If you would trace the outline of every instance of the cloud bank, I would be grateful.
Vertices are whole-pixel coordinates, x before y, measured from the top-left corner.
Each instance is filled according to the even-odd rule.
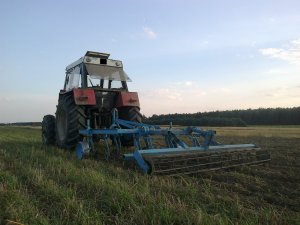
[[[300,65],[300,38],[297,39],[292,41],[289,44],[283,48],[269,48],[259,49],[262,55],[268,56],[272,58],[275,58],[290,62],[291,63]]]

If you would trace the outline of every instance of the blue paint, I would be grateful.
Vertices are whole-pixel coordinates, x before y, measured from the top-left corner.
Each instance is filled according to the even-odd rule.
[[[79,142],[76,147],[76,154],[77,158],[81,160],[83,158],[84,154],[84,150],[83,143],[81,142]]]
[[[109,158],[110,147],[107,143],[108,139],[120,140],[123,135],[130,134],[134,135],[135,149],[132,153],[123,154],[123,158],[125,161],[132,160],[136,162],[142,172],[147,173],[152,169],[150,167],[144,159],[145,156],[154,155],[163,155],[178,154],[190,152],[224,152],[232,150],[237,151],[247,149],[257,148],[257,146],[253,144],[222,145],[214,140],[216,132],[211,130],[206,131],[200,128],[194,127],[187,127],[183,129],[173,129],[175,128],[162,129],[158,126],[149,125],[135,122],[118,119],[115,111],[114,123],[111,125],[111,129],[90,129],[80,130],[80,134],[84,136],[88,139],[88,143],[79,142],[76,148],[76,153],[78,158],[81,159],[91,150],[93,153],[93,135],[102,135],[101,138],[105,141],[106,145],[104,153],[106,158]],[[154,145],[152,136],[159,135],[164,137],[166,144],[170,148],[165,148],[157,149],[153,148]],[[183,141],[179,137],[183,135],[192,136],[197,141],[193,140],[194,146],[189,146]],[[122,145],[118,141],[117,151],[120,152]],[[146,140],[144,149],[141,149],[141,142]],[[119,127],[125,127],[128,129],[122,129]],[[200,136],[204,140],[200,141]]]

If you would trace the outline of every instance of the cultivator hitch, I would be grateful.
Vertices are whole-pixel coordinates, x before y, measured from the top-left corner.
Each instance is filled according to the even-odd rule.
[[[167,128],[163,129],[157,126],[139,123],[118,119],[116,110],[113,114],[113,125],[108,129],[90,129],[80,130],[80,134],[84,136],[84,141],[78,144],[76,150],[77,157],[81,159],[87,154],[95,152],[93,140],[94,135],[104,142],[105,149],[104,154],[107,160],[111,157],[112,153],[121,157],[126,161],[135,161],[142,172],[163,175],[171,175],[192,174],[206,171],[210,171],[246,165],[261,164],[270,161],[270,154],[266,151],[262,150],[254,144],[246,144],[222,145],[214,140],[215,131],[208,130],[206,131],[196,127],[187,127],[183,129]],[[121,154],[122,148],[122,140],[129,137],[133,139],[134,151],[130,153]],[[165,143],[164,147],[160,147],[162,142]]]

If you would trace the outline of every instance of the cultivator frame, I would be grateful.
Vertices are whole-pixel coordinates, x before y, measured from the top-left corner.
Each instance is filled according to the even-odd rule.
[[[183,129],[178,129],[171,127],[163,129],[158,126],[139,123],[123,120],[118,118],[118,111],[114,109],[112,115],[113,123],[109,129],[91,129],[89,125],[89,119],[87,122],[89,128],[78,131],[84,138],[82,142],[79,142],[76,148],[77,157],[81,159],[86,155],[96,153],[93,139],[96,135],[99,139],[104,141],[105,150],[104,154],[107,161],[113,152],[118,156],[121,156],[122,142],[122,138],[129,135],[134,141],[134,152],[122,154],[125,161],[135,161],[138,166],[143,173],[162,175],[174,175],[191,174],[208,171],[223,169],[245,165],[263,164],[270,161],[270,154],[266,151],[261,149],[254,144],[244,144],[224,145],[217,142],[214,139],[216,132],[211,130],[206,130],[196,127],[187,127]],[[154,138],[154,136],[163,136],[166,148],[156,148]],[[178,137],[187,136],[192,146],[188,146],[186,142]],[[110,141],[114,145],[109,145]]]

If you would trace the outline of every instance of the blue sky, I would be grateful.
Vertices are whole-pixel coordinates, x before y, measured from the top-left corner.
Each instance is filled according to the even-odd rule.
[[[111,53],[111,58],[123,60],[125,70],[133,81],[129,86],[130,90],[139,92],[142,113],[146,115],[181,112],[185,113],[189,112],[266,107],[291,107],[300,105],[300,1],[278,1],[274,0],[248,1],[163,1],[90,1],[14,1],[1,1],[0,16],[0,122],[41,121],[44,114],[55,113],[59,88],[63,87],[65,67],[82,56],[88,50]]]

